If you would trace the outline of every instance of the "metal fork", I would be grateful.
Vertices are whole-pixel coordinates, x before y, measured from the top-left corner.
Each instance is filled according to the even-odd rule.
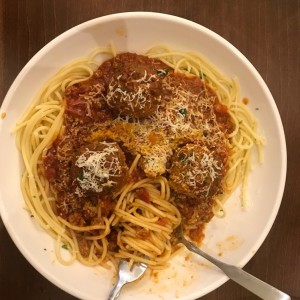
[[[287,300],[291,299],[290,296],[257,278],[243,270],[237,267],[222,262],[209,255],[200,249],[193,243],[189,241],[185,238],[183,233],[182,224],[180,224],[174,232],[174,236],[176,239],[177,243],[181,243],[185,245],[189,250],[203,257],[215,265],[219,268],[231,279],[242,286],[263,299],[268,300]]]
[[[111,292],[109,296],[108,300],[114,300],[118,298],[120,294],[122,287],[126,284],[134,281],[138,279],[143,275],[146,270],[148,266],[144,263],[134,263],[130,268],[129,263],[127,260],[120,260],[119,265],[118,276],[118,280],[115,286]]]

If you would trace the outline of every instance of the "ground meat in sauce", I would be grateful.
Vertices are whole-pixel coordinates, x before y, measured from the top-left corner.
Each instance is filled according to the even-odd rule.
[[[167,112],[167,103],[180,94],[189,96],[190,102],[184,107],[178,107],[170,113],[169,121],[175,121],[179,118],[182,123],[189,122],[192,128],[203,132],[198,141],[183,132],[179,139],[172,135],[169,145],[174,153],[167,160],[162,170],[169,170],[164,175],[169,178],[172,191],[175,195],[175,202],[181,213],[185,224],[193,229],[188,233],[194,241],[200,241],[203,237],[203,227],[212,217],[213,196],[223,193],[221,182],[226,170],[226,160],[229,154],[228,149],[224,141],[224,135],[232,132],[234,127],[230,119],[226,106],[220,104],[214,91],[198,77],[176,74],[166,65],[158,60],[131,53],[123,53],[103,63],[95,72],[90,79],[75,84],[67,88],[65,95],[64,131],[47,150],[44,156],[44,168],[46,176],[56,193],[56,213],[74,225],[84,226],[103,222],[103,217],[108,217],[113,213],[114,207],[113,193],[119,190],[129,180],[125,177],[136,153],[129,145],[131,140],[137,138],[136,133],[131,131],[130,122],[124,127],[128,131],[116,132],[113,137],[104,135],[100,138],[89,140],[93,132],[107,132],[119,126],[110,127],[118,115],[135,118],[142,124],[149,122],[154,114]],[[117,150],[107,155],[103,166],[113,166],[118,159],[120,168],[114,174],[107,172],[108,178],[99,178],[92,184],[88,184],[87,177],[97,179],[97,170],[93,173],[86,163],[87,159],[95,163],[105,149],[105,142],[113,143]],[[166,125],[164,133],[153,130],[148,136],[151,149],[163,145],[169,133],[172,134],[173,127]],[[112,230],[108,237],[110,251],[116,251],[117,230]],[[142,164],[131,174],[131,180],[138,180],[146,176]],[[140,198],[144,201],[149,202],[148,196],[141,189]],[[81,241],[82,245],[81,253],[85,254],[88,245]],[[146,232],[140,230],[139,235],[147,238]],[[195,173],[195,166],[199,173]]]

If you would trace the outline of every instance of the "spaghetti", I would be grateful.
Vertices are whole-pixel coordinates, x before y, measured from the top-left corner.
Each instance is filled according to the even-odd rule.
[[[242,182],[242,205],[246,206],[246,186],[250,165],[251,150],[257,145],[261,159],[262,139],[257,132],[257,123],[240,99],[237,81],[228,79],[213,66],[198,54],[173,51],[162,45],[149,50],[145,56],[127,53],[118,55],[112,47],[104,47],[96,50],[89,56],[66,65],[44,86],[16,127],[16,138],[25,166],[21,186],[26,205],[39,224],[56,239],[56,256],[61,263],[68,265],[77,260],[89,266],[115,264],[121,258],[144,262],[154,269],[164,268],[173,252],[171,237],[173,230],[183,221],[187,234],[199,243],[203,237],[203,230],[213,215],[224,216],[224,203],[232,191]],[[62,245],[69,250],[70,255],[66,258]]]

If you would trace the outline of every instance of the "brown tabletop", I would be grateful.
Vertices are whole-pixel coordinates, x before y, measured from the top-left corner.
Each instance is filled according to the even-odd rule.
[[[274,97],[282,119],[287,141],[288,157],[288,168],[286,186],[280,211],[270,232],[262,246],[249,263],[245,266],[245,270],[291,295],[293,299],[300,299],[300,178],[299,174],[300,166],[300,15],[300,0],[294,0],[204,0],[152,0],[146,1],[136,0],[0,0],[0,104],[17,74],[34,54],[55,37],[73,26],[93,18],[113,13],[129,11],[151,11],[167,13],[194,21],[218,33],[239,49],[254,65],[265,81]],[[49,282],[28,263],[13,243],[0,218],[0,298],[4,300],[33,299],[41,300],[56,299],[67,300],[75,299]],[[230,300],[237,299],[256,299],[258,298],[229,280],[226,284],[202,298],[207,300],[214,299]],[[2,147],[6,146],[0,141]]]

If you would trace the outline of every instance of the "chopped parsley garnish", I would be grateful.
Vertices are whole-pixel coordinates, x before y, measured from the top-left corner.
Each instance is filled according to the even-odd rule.
[[[206,78],[206,74],[205,73],[201,71],[199,77],[203,80],[207,79]]]
[[[181,108],[180,110],[179,108],[179,113],[183,116],[185,116],[187,113],[187,109],[185,108]]]
[[[183,161],[185,159],[185,155],[182,153],[180,153],[178,157],[179,162],[180,161]]]
[[[67,244],[63,244],[62,247],[64,249],[68,250],[68,245]]]
[[[79,172],[81,173],[78,173],[77,178],[78,180],[82,181],[84,178],[83,172]]]

